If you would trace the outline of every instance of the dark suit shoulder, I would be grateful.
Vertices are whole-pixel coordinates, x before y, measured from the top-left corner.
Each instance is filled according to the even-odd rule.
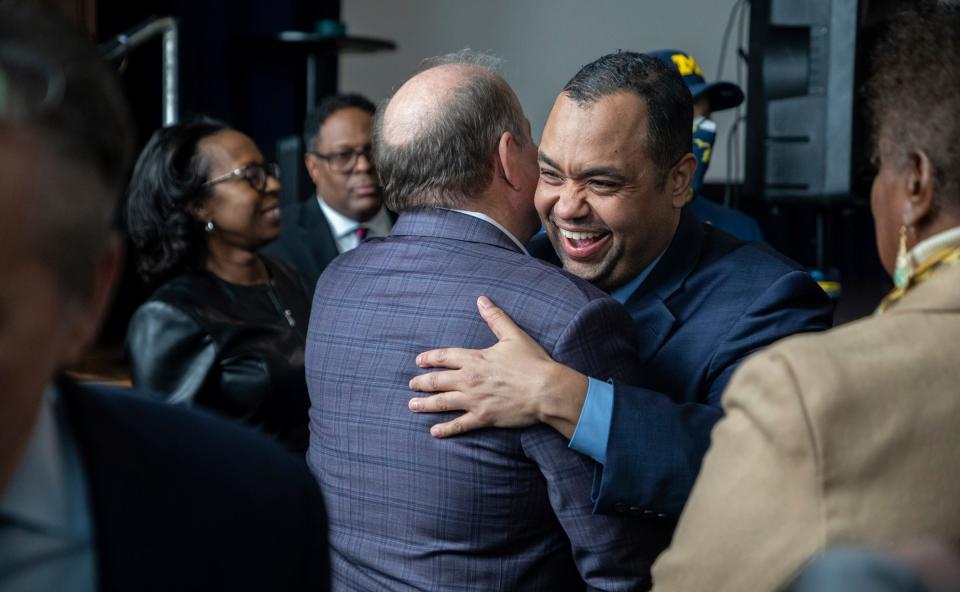
[[[801,266],[766,243],[742,240],[708,224],[703,224],[704,235],[700,268],[713,264],[730,265],[732,271],[750,275],[762,274],[766,277],[783,275],[792,271],[804,271]]]
[[[234,477],[254,484],[253,490],[260,489],[255,483],[261,479],[282,479],[286,481],[270,485],[271,489],[294,489],[310,483],[302,477],[309,477],[301,462],[270,439],[235,422],[226,420],[205,411],[159,403],[135,391],[119,389],[74,386],[71,390],[70,405],[82,422],[88,418],[103,428],[104,436],[117,444],[135,451],[142,458],[161,460],[165,471],[199,479],[214,487],[235,487]],[[235,493],[246,496],[253,491]]]
[[[276,444],[238,424],[180,406],[170,406],[140,398],[136,392],[81,387],[64,380],[58,385],[86,473],[96,534],[100,584],[102,590],[326,590],[329,568],[326,540],[326,517],[320,490],[302,460],[284,451]]]
[[[302,277],[308,293],[312,293],[313,287],[326,265],[339,254],[336,242],[328,222],[315,195],[304,200],[281,208],[281,231],[280,236],[260,249],[260,253],[288,263]]]
[[[762,324],[752,329],[776,339],[798,332],[829,328],[832,306],[826,294],[803,267],[765,243],[740,240],[721,230],[705,224],[699,259],[679,290],[667,299],[668,306],[679,320],[709,323],[713,328],[712,334],[718,339],[731,337],[725,331],[746,318]],[[747,342],[754,343],[753,349],[769,341],[756,342],[756,335]],[[782,319],[776,323],[767,314],[779,315]],[[696,303],[710,307],[702,311]]]

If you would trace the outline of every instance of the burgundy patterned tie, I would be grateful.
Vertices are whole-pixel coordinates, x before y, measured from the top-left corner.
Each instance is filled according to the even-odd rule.
[[[368,233],[368,228],[364,226],[358,226],[355,231],[355,235],[357,238],[358,244],[363,242]]]

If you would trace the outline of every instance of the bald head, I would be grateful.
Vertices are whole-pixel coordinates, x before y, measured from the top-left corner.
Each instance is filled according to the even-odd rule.
[[[397,212],[423,207],[461,208],[488,186],[492,179],[494,157],[500,137],[505,132],[509,132],[521,142],[530,141],[525,118],[516,96],[503,79],[491,70],[491,58],[470,52],[461,52],[424,61],[424,68],[404,83],[378,112],[374,129],[374,152],[388,207]]]
[[[393,145],[407,143],[421,133],[427,123],[435,120],[445,104],[451,99],[459,85],[463,84],[467,74],[467,67],[458,65],[444,65],[420,73],[409,80],[397,91],[386,106],[383,116],[383,141]]]
[[[456,98],[457,90],[470,83],[473,77],[483,77],[505,84],[498,76],[483,68],[470,64],[443,64],[426,70],[415,75],[402,85],[389,101],[383,113],[383,142],[395,145],[410,142],[430,128],[442,115],[446,106]]]

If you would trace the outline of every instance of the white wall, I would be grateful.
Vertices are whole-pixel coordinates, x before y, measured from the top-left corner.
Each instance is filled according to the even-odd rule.
[[[735,0],[342,0],[342,19],[352,35],[386,38],[397,42],[397,52],[342,56],[340,66],[340,90],[360,92],[379,102],[414,70],[420,59],[468,47],[491,52],[505,60],[501,73],[516,91],[538,138],[558,90],[581,66],[606,53],[622,49],[641,51],[676,49],[689,51],[698,61],[708,80],[714,80],[725,26]],[[726,176],[727,138],[733,122],[733,111],[716,113],[720,136],[707,180],[722,182]],[[724,79],[735,81],[736,29],[734,25],[724,67]]]

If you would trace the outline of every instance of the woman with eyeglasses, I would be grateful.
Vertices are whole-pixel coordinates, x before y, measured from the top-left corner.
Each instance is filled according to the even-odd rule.
[[[278,166],[265,163],[252,139],[218,121],[202,118],[157,130],[138,158],[131,182],[126,209],[128,231],[137,252],[137,270],[146,283],[157,288],[147,302],[137,309],[128,327],[128,349],[133,385],[174,403],[194,404],[238,419],[271,435],[293,452],[304,453],[308,444],[307,417],[309,403],[304,374],[304,346],[311,299],[297,273],[285,264],[258,254],[258,249],[278,237],[280,229]]]

